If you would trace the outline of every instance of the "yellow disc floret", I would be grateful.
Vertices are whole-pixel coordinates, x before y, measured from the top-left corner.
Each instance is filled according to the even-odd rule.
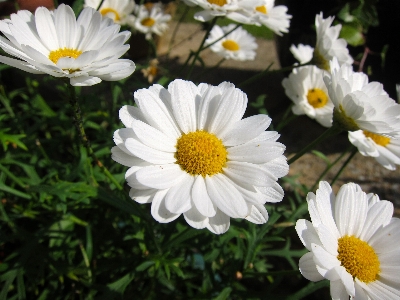
[[[54,50],[50,52],[48,57],[53,63],[57,64],[57,63],[59,59],[64,57],[77,58],[82,54],[82,51],[70,48],[64,48],[62,49]]]
[[[328,102],[328,97],[326,93],[322,90],[317,88],[313,88],[308,91],[307,96],[308,103],[315,108],[320,108],[325,106]]]
[[[354,236],[344,236],[338,239],[338,253],[339,253],[337,257],[341,264],[346,270],[349,273],[354,277],[365,283],[369,283],[377,280],[380,270],[380,262],[378,257],[374,250],[367,242],[363,241],[358,238]]]
[[[227,161],[227,151],[221,140],[217,138],[214,134],[202,130],[198,131],[192,132],[184,134],[178,139],[176,147],[177,151],[175,155],[177,162],[181,167],[185,171],[191,175],[201,175],[205,178],[206,174],[210,176],[221,172]]]
[[[225,40],[222,44],[222,46],[226,49],[230,51],[238,51],[240,49],[239,44],[232,40]]]
[[[257,11],[263,14],[267,14],[267,9],[265,5],[264,6],[260,6],[256,7],[256,11]]]
[[[142,25],[148,27],[150,27],[154,25],[155,24],[155,20],[151,18],[144,18],[141,22]]]
[[[375,143],[384,147],[388,144],[390,143],[390,138],[380,135],[372,133],[367,131],[363,131],[364,135],[367,137],[372,139]]]
[[[223,5],[227,4],[227,1],[225,0],[207,0],[208,3],[213,4],[220,6],[225,6]]]
[[[120,20],[120,16],[116,10],[112,8],[104,8],[100,10],[100,12],[103,16],[107,16],[109,17],[113,15],[114,16],[113,19],[114,21],[118,21]]]

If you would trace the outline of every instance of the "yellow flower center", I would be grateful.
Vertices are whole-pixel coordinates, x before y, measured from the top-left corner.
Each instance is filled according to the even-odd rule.
[[[104,8],[100,10],[100,13],[104,16],[109,16],[107,17],[114,16],[113,19],[114,21],[118,21],[120,20],[120,16],[116,10],[112,8]]]
[[[313,107],[315,108],[319,108],[323,107],[327,104],[328,100],[328,97],[326,93],[322,90],[317,88],[313,88],[308,91],[307,96],[308,103]]]
[[[263,14],[267,14],[267,9],[265,5],[264,6],[260,6],[256,7],[256,11],[257,11]]]
[[[316,48],[313,53],[313,55],[312,62],[319,68],[325,70],[330,71],[330,68],[329,61],[325,59],[323,55],[322,56]]]
[[[141,22],[142,25],[145,26],[150,27],[154,25],[155,21],[154,19],[150,18],[144,18]]]
[[[230,51],[236,51],[240,49],[239,44],[232,40],[227,40],[223,42],[222,45],[224,48]]]
[[[369,283],[377,280],[380,269],[380,262],[378,257],[373,248],[366,242],[359,239],[354,236],[345,236],[338,239],[338,253],[339,253],[337,257],[343,267],[345,267],[346,271],[351,274],[353,278],[357,278],[361,281],[365,283]]]
[[[221,172],[227,161],[227,151],[221,140],[217,138],[214,134],[201,130],[184,134],[178,139],[176,147],[177,151],[175,155],[177,162],[181,167],[185,171],[191,175],[201,175],[204,177],[207,175],[213,175]]]
[[[223,6],[228,3],[227,2],[226,0],[207,0],[208,3],[217,5],[222,7]]]
[[[360,129],[356,122],[351,118],[347,116],[342,106],[340,104],[339,108],[335,108],[333,112],[333,124],[336,124],[340,126],[343,130],[348,131],[356,131]]]
[[[61,58],[65,57],[78,58],[82,53],[83,52],[75,49],[68,48],[64,48],[62,49],[54,50],[50,52],[48,57],[53,63],[57,64],[58,60]]]
[[[367,137],[372,139],[375,143],[384,147],[388,144],[390,143],[390,138],[380,135],[372,133],[367,131],[363,131],[364,135]]]

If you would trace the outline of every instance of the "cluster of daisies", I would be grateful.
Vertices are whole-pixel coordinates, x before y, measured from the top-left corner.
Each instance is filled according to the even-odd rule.
[[[146,39],[152,39],[154,34],[161,36],[168,28],[168,22],[172,19],[170,15],[165,13],[161,3],[155,3],[137,4],[132,0],[104,0],[103,2],[100,0],[85,0],[84,6],[93,8],[98,10],[102,16],[112,19],[115,23],[128,26],[141,33],[145,34]]]
[[[334,17],[323,18],[322,13],[316,16],[315,23],[317,35],[315,48],[301,44],[297,46],[292,45],[290,49],[296,59],[302,64],[310,64],[301,67],[295,68],[289,76],[283,80],[282,84],[286,94],[293,102],[292,110],[295,115],[306,115],[326,127],[336,126],[340,125],[343,129],[349,131],[348,136],[351,143],[356,146],[362,155],[373,157],[383,166],[390,170],[396,170],[396,165],[400,165],[400,107],[384,90],[382,85],[377,82],[368,82],[368,76],[361,72],[354,72],[351,65],[353,60],[349,54],[345,40],[338,38],[342,25],[331,26]]]
[[[151,203],[151,214],[159,223],[168,223],[182,215],[189,225],[198,229],[206,228],[216,234],[222,234],[230,228],[230,218],[245,219],[256,224],[265,224],[269,217],[264,204],[281,202],[285,193],[277,181],[288,173],[289,167],[284,152],[286,147],[278,142],[279,134],[268,129],[272,119],[264,114],[243,118],[248,101],[245,93],[227,81],[215,86],[176,79],[166,87],[156,84],[133,93],[136,106],[123,106],[118,114],[125,127],[114,132],[115,145],[111,150],[113,160],[128,167],[125,178],[131,188],[129,196],[138,203]],[[396,243],[400,235],[400,220],[393,217],[393,205],[373,194],[365,194],[358,185],[351,183],[342,186],[336,197],[328,183],[322,181],[316,193],[308,193],[307,199],[311,222],[303,219],[297,221],[296,230],[302,242],[309,252],[300,258],[300,272],[308,279],[314,281],[325,279],[331,280],[331,294],[333,299],[400,299],[400,253]],[[400,150],[400,105],[390,98],[379,83],[369,82],[366,74],[353,72],[350,57],[344,41],[338,38],[341,25],[331,26],[333,18],[323,19],[322,13],[316,17],[317,41],[315,49],[304,45],[290,48],[301,64],[311,62],[313,66],[298,67],[283,83],[287,94],[294,102],[293,110],[294,114],[307,114],[325,126],[340,126],[349,131],[349,139],[363,154],[376,157],[380,163],[389,168],[399,163]],[[119,1],[125,5],[121,11],[113,8],[117,1],[106,0],[97,11],[101,1],[89,1],[77,19],[70,7],[62,4],[53,13],[44,8],[38,8],[34,15],[26,11],[20,11],[8,20],[0,21],[0,47],[12,57],[0,56],[1,62],[35,74],[48,74],[69,79],[72,85],[92,85],[103,80],[119,80],[132,74],[136,67],[132,61],[120,58],[128,49],[129,32],[120,32],[118,22],[127,22],[135,6],[132,1]],[[256,23],[270,22],[279,33],[288,20],[285,8],[273,7],[273,1],[253,0],[184,0],[189,4],[196,4],[206,9],[196,14],[197,19],[205,21],[217,16],[225,16],[234,20],[247,20]],[[222,47],[234,50],[238,47],[254,49],[254,40],[248,39],[242,44],[235,44],[233,37],[241,33],[231,25],[226,28],[215,27],[207,42],[210,46],[218,35],[227,35]],[[147,16],[138,23],[145,26],[155,20],[157,13],[147,9]],[[229,57],[242,60],[248,58],[237,53]]]

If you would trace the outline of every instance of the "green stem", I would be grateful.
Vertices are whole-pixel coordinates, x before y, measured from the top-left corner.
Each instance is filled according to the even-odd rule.
[[[333,185],[339,177],[355,155],[357,154],[358,150],[356,147],[353,147],[353,148],[350,155],[349,156],[346,161],[345,161],[340,169],[332,180],[331,182],[331,186],[333,186]]]
[[[105,0],[102,0],[99,4],[96,10],[98,11],[102,5]]]
[[[75,88],[71,85],[67,83],[67,88],[69,89],[70,95],[69,101],[73,109],[74,116],[75,122],[74,122],[77,130],[81,139],[82,144],[83,144],[87,151],[88,155],[90,155],[95,163],[97,164],[102,171],[111,181],[119,190],[123,190],[122,186],[118,183],[114,177],[96,156],[92,148],[89,140],[86,134],[83,126],[83,122],[81,112],[76,94],[75,93]]]
[[[211,30],[214,26],[215,25],[218,18],[216,16],[211,22],[208,27],[203,39],[198,49],[194,55],[194,57],[187,75],[186,78],[187,79],[190,77],[194,67],[195,63],[196,62],[198,58],[200,53],[203,49],[204,44]]]
[[[294,156],[287,161],[289,165],[296,161],[299,158],[312,149],[312,148],[320,143],[329,137],[336,135],[342,131],[341,127],[333,126],[329,128],[318,137],[312,142],[301,150]]]
[[[335,160],[331,163],[329,163],[325,169],[321,174],[314,184],[310,190],[310,191],[314,191],[316,188],[318,184],[322,179],[329,171],[332,167],[336,165],[346,154],[350,150],[352,146],[350,148],[345,151]]]

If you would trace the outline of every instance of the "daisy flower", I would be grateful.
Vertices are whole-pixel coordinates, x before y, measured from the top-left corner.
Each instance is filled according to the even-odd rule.
[[[385,200],[380,200],[377,195],[364,193],[358,184],[351,183],[345,184],[340,189],[336,198],[327,182],[320,182],[319,188],[315,194],[310,192],[307,196],[308,208],[312,222],[302,219],[298,220],[295,227],[298,235],[304,246],[310,251],[300,258],[299,267],[303,276],[311,281],[330,280],[330,291],[333,299],[359,299],[400,299],[400,293],[400,254],[398,242],[400,238],[400,219],[392,218],[393,212],[393,204]]]
[[[230,24],[227,26],[221,27],[217,25],[214,26],[210,32],[209,36],[205,42],[205,46],[214,43],[210,48],[214,52],[226,59],[232,59],[240,61],[250,60],[254,60],[256,55],[256,50],[258,46],[256,42],[256,39],[245,30],[240,27],[228,34],[227,33],[233,30],[237,26],[234,24]],[[216,40],[220,39],[219,41]],[[217,41],[216,43],[213,42]]]
[[[164,14],[162,10],[158,6],[154,6],[149,10],[142,6],[137,14],[137,16],[132,19],[129,23],[129,25],[140,32],[144,34],[146,39],[149,40],[152,38],[153,33],[160,36],[168,29],[168,23],[172,17],[168,14]]]
[[[382,84],[375,82],[368,83],[368,78],[366,74],[359,72],[354,72],[351,66],[346,64],[339,66],[339,63],[335,57],[330,63],[331,73],[327,72],[324,73],[324,81],[327,87],[330,98],[334,105],[333,124],[341,126],[344,130],[351,131],[363,130],[393,138],[400,138],[400,105],[390,98],[383,88]]]
[[[338,38],[342,26],[339,24],[331,27],[334,17],[328,17],[327,19],[323,19],[323,14],[316,15],[315,23],[317,39],[316,44],[313,55],[313,60],[316,65],[320,68],[329,71],[329,61],[336,57],[341,65],[345,63],[348,64],[352,64],[353,60],[348,51],[347,47],[347,43],[343,38]]]
[[[314,48],[308,45],[299,44],[298,46],[292,45],[291,44],[290,51],[297,60],[298,60],[300,64],[304,64],[309,62],[312,60],[313,56]]]
[[[290,20],[292,16],[287,14],[287,7],[282,5],[275,6],[275,0],[263,0],[262,5],[256,6],[253,7],[252,12],[256,20],[256,24],[260,25],[261,24],[267,27],[271,30],[278,35],[282,35],[282,33],[287,33],[290,25]]]
[[[102,0],[85,0],[84,7],[91,7],[95,9],[98,9],[101,14],[105,17],[107,17],[111,19],[115,22],[122,25],[127,24],[129,19],[133,17],[131,14],[135,9],[135,4],[134,0],[104,0],[100,7],[99,6]]]
[[[349,132],[348,136],[351,143],[358,148],[359,152],[364,156],[374,157],[377,161],[379,163],[387,169],[392,170],[396,170],[396,165],[400,165],[400,140],[392,139],[388,137],[361,130],[353,132]]]
[[[252,9],[258,6],[263,5],[264,0],[184,0],[185,3],[190,6],[194,6],[198,5],[205,10],[195,13],[194,18],[199,21],[206,22],[216,17],[224,16],[234,21],[245,24],[254,24],[255,20],[249,16],[247,10]]]
[[[301,115],[305,114],[309,117],[315,120],[325,127],[329,127],[332,125],[333,105],[329,97],[327,89],[323,81],[323,71],[315,66],[304,66],[293,70],[289,77],[284,79],[282,82],[286,95],[293,101],[294,105],[292,108],[293,113],[297,115]]]
[[[75,86],[88,86],[96,84],[103,80],[114,81],[126,78],[134,72],[136,66],[132,61],[125,59],[118,59],[130,48],[125,43],[131,35],[128,31],[118,33],[120,27],[108,18],[102,20],[101,14],[91,8],[84,8],[77,20],[71,7],[62,4],[52,13],[46,8],[40,7],[36,10],[35,15],[25,10],[21,10],[16,14],[12,14],[10,20],[0,20],[0,30],[7,39],[0,37],[0,46],[4,51],[18,59],[0,56],[0,62],[34,74],[47,74],[57,77],[65,77],[70,79],[70,83]]]
[[[264,224],[268,219],[268,213],[264,206],[265,202],[280,202],[284,192],[276,180],[288,173],[288,165],[283,154],[286,146],[276,141],[279,136],[277,132],[265,131],[272,120],[266,115],[257,115],[242,119],[247,105],[247,95],[232,84],[224,82],[217,86],[202,83],[197,86],[191,82],[177,79],[169,84],[168,89],[156,84],[147,89],[141,89],[135,92],[134,96],[137,107],[125,106],[120,110],[120,119],[126,127],[115,132],[114,139],[116,146],[111,149],[113,159],[117,162],[129,167],[125,177],[129,186],[131,198],[139,203],[151,203],[151,214],[159,223],[167,223],[176,219],[182,214],[189,225],[197,229],[206,228],[217,235],[226,232],[230,225],[230,218],[241,218],[257,224]]]

